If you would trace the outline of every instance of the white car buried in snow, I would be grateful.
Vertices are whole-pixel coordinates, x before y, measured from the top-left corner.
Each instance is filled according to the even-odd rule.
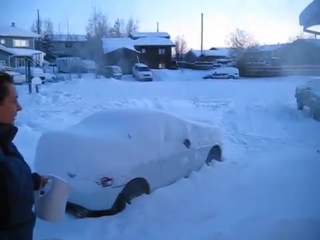
[[[121,108],[93,114],[74,126],[63,131],[56,131],[45,133],[41,136],[38,142],[34,166],[37,172],[41,174],[53,174],[69,181],[73,189],[69,196],[66,210],[79,217],[99,217],[105,215],[112,215],[122,211],[132,198],[144,194],[148,194],[155,189],[169,185],[199,169],[205,164],[209,164],[213,160],[222,161],[223,157],[222,150],[221,134],[220,130],[209,125],[188,121],[160,110],[152,109]]]
[[[214,69],[213,73],[203,77],[203,79],[238,79],[239,77],[239,69],[234,67],[219,67]]]
[[[140,63],[135,63],[132,69],[132,73],[133,77],[137,79],[139,81],[151,81],[153,80],[153,76],[152,72],[147,65]]]

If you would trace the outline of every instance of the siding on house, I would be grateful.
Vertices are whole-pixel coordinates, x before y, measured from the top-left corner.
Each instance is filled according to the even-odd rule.
[[[123,74],[131,74],[133,65],[138,62],[137,61],[138,54],[137,52],[130,49],[125,48],[122,48],[109,52],[105,54],[105,65],[107,66],[116,65],[121,67]]]
[[[15,48],[19,46],[14,46],[14,40],[19,40],[28,41],[28,46],[23,46],[18,48],[35,49],[35,43],[34,38],[26,37],[17,37],[5,36],[1,36],[1,32],[0,34],[0,44],[6,47],[11,48]]]
[[[9,60],[9,56],[12,55],[0,49],[0,66],[10,66]]]

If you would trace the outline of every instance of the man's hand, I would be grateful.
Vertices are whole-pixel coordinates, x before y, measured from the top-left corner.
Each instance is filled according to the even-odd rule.
[[[48,177],[46,176],[41,176],[41,188],[42,188],[46,185],[48,181]]]

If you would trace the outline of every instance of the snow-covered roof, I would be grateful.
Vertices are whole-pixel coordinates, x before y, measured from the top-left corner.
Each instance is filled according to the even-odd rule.
[[[32,31],[21,28],[14,25],[9,26],[5,26],[1,25],[0,28],[0,36],[7,37],[26,37],[33,38],[37,38],[40,36],[36,33],[32,32]]]
[[[201,50],[189,50],[193,52],[196,57],[204,56],[209,57],[225,57],[229,56],[229,51],[227,51],[224,49],[219,49],[215,50],[203,50],[201,53]]]
[[[295,41],[302,41],[313,44],[318,47],[320,47],[320,39],[298,39]]]
[[[138,52],[135,48],[135,46],[174,46],[174,44],[170,39],[157,37],[152,37],[140,38],[135,40],[128,37],[123,37],[125,38],[102,38],[102,44],[104,52],[104,53],[108,53],[114,51],[118,49],[125,48]]]
[[[1,50],[16,56],[31,56],[35,54],[45,54],[44,52],[37,50],[21,48],[8,48],[0,44],[0,50]]]
[[[277,43],[279,44],[275,44],[261,45],[254,48],[257,50],[263,52],[270,52],[275,51],[289,44],[287,43]]]
[[[102,45],[104,53],[108,53],[122,48],[126,48],[131,50],[134,51],[139,52],[135,49],[134,44],[134,40],[130,38],[102,38]]]
[[[134,42],[134,46],[173,46],[171,47],[175,46],[175,45],[171,39],[159,37],[147,37],[143,38],[139,38],[135,40],[133,40]]]
[[[87,41],[87,39],[86,35],[82,35],[68,34],[56,34],[52,35],[52,40],[58,42],[58,41],[65,42],[83,42]]]
[[[152,37],[169,38],[170,38],[170,35],[166,32],[132,32],[131,34],[130,32],[130,37],[135,38],[139,38]]]

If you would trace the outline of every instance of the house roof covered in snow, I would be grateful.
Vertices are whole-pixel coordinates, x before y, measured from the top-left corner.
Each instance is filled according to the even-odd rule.
[[[170,35],[166,32],[132,32],[131,34],[130,32],[130,37],[135,39],[139,38],[154,37],[166,38],[170,38]]]
[[[86,42],[87,40],[87,39],[86,35],[69,34],[55,34],[53,35],[52,36],[52,41],[59,42]]]
[[[171,40],[166,38],[152,37],[140,38],[135,40],[128,37],[124,37],[126,38],[102,38],[102,44],[104,53],[108,53],[114,51],[118,49],[125,48],[138,52],[135,48],[135,46],[175,46],[175,45]]]
[[[38,38],[39,36],[39,35],[29,30],[24,29],[16,26],[13,22],[11,26],[9,24],[8,26],[2,25],[0,27],[0,36],[11,37],[21,37]]]
[[[201,50],[195,50],[191,49],[190,51],[194,53],[193,54],[197,57],[203,56],[210,57],[225,57],[229,56],[229,50],[224,49],[208,50],[203,50],[201,53]]]

